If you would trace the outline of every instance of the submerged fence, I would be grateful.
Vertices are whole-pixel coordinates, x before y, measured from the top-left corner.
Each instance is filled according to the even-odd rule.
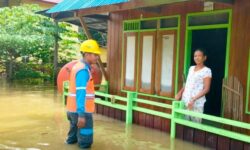
[[[109,107],[118,109],[122,110],[126,112],[126,124],[132,124],[133,116],[133,111],[141,112],[152,115],[157,116],[171,120],[171,126],[170,133],[172,138],[175,138],[176,134],[176,124],[188,126],[197,129],[212,133],[241,141],[243,142],[250,143],[250,136],[245,133],[239,133],[225,129],[222,127],[228,125],[243,129],[250,130],[250,124],[243,122],[233,120],[215,116],[204,114],[199,113],[191,111],[184,109],[184,104],[180,101],[176,101],[171,98],[163,98],[167,100],[172,101],[172,105],[170,104],[162,103],[139,98],[138,97],[137,93],[131,92],[127,92],[127,97],[120,96],[108,94],[108,85],[107,83],[103,85],[96,85],[101,88],[100,91],[94,92],[98,98],[96,98],[95,103]],[[187,120],[183,116],[187,115],[204,119],[208,121],[221,124],[221,126],[219,127],[198,123]],[[139,106],[137,103],[146,104],[152,106],[169,109],[169,113],[150,109]],[[67,80],[64,84],[63,91],[63,102],[65,105],[66,101],[65,98],[68,94],[68,83]]]

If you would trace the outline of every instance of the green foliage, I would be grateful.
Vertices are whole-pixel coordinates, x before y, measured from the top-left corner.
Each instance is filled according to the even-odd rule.
[[[19,63],[16,71],[13,78],[16,80],[18,80],[24,83],[37,83],[37,81],[41,82],[48,81],[52,81],[53,68],[51,64],[40,65],[36,64],[28,63],[29,64]]]
[[[5,72],[5,66],[1,65],[0,66],[0,73]]]
[[[34,13],[40,10],[40,7],[37,5],[24,5],[10,8],[6,7],[0,9],[0,65],[4,65],[7,70],[13,70],[12,68],[8,69],[10,61],[13,65],[13,68],[15,68],[14,79],[18,79],[30,77],[35,78],[39,77],[48,80],[53,75],[52,71],[53,67],[52,65],[54,44],[55,38],[59,38],[59,62],[66,62],[70,61],[75,58],[79,48],[75,46],[79,44],[78,37],[81,37],[69,24],[65,23],[61,23],[57,24],[51,19]],[[29,68],[23,68],[16,60],[23,57],[34,58],[33,65],[28,65]],[[38,61],[43,64],[40,66],[47,66],[49,67],[42,73],[36,69],[38,65]]]
[[[56,29],[51,20],[45,17],[36,14],[33,12],[40,10],[37,5],[24,5],[16,7],[9,8],[7,7],[0,9],[0,55],[1,61],[7,62],[17,58],[21,56],[27,56],[31,55],[40,58],[45,62],[48,62],[49,55],[52,51],[53,41]]]
[[[15,79],[19,79],[34,78],[38,78],[42,77],[42,73],[37,71],[35,71],[30,68],[25,68],[27,69],[18,70],[20,71],[15,72]]]

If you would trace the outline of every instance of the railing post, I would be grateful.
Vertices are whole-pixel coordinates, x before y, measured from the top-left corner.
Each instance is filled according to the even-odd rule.
[[[66,105],[66,100],[65,96],[68,95],[65,93],[68,93],[69,88],[68,90],[69,82],[68,81],[64,81],[63,84],[63,89],[62,93],[63,97],[62,96],[63,105]]]
[[[185,103],[182,101],[179,102],[179,107],[177,108],[181,109],[185,109]],[[184,119],[184,115],[182,114],[177,114],[177,118],[179,118]]]
[[[126,118],[126,124],[132,124],[133,114],[133,110],[132,112],[133,106],[133,99],[136,98],[136,93],[132,92],[127,92],[127,103]]]
[[[64,106],[65,98],[64,94],[65,90],[65,81],[63,82],[62,93],[62,102]]]
[[[175,113],[175,109],[178,109],[180,104],[180,102],[176,101],[174,101],[172,105],[172,112],[171,127],[171,133],[170,131],[171,135],[171,138],[175,138],[176,132],[176,127],[175,118],[177,118],[177,114]]]
[[[105,84],[105,89],[104,91],[107,95],[109,91],[109,85],[108,81],[105,81],[104,86]],[[108,101],[108,97],[105,97],[105,101]]]

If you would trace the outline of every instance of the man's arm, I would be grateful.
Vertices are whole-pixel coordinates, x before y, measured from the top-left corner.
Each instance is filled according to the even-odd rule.
[[[85,110],[85,105],[86,89],[87,83],[89,79],[89,75],[88,70],[84,69],[78,72],[76,76],[76,102],[77,112],[79,116],[78,123],[78,127],[81,128],[85,126],[85,116],[84,118]]]

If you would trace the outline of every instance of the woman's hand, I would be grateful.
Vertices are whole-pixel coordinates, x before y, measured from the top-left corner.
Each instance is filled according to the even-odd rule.
[[[194,102],[192,101],[191,100],[188,104],[188,109],[191,110],[193,108]]]
[[[195,102],[195,99],[193,97],[188,104],[188,108],[190,111],[193,107]]]
[[[184,89],[183,87],[177,94],[176,96],[175,94],[175,99],[178,100],[180,100],[182,96]]]
[[[178,100],[182,99],[181,98],[181,97],[178,93],[176,96],[175,94],[175,99]]]

